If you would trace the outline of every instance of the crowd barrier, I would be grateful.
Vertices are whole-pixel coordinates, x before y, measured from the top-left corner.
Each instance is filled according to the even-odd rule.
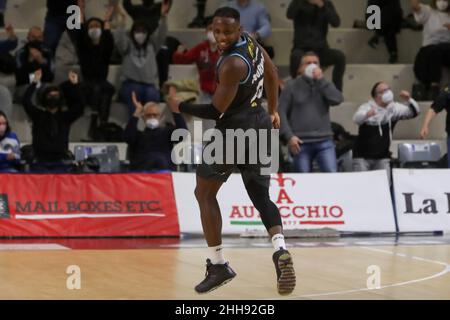
[[[163,173],[159,174],[116,174],[44,175],[6,174],[0,175],[0,237],[178,237],[182,233],[202,234],[202,230],[198,206],[194,196],[195,173]],[[424,170],[394,169],[393,174],[393,191],[392,195],[386,171],[326,174],[276,174],[271,177],[270,197],[278,205],[285,230],[329,228],[344,232],[368,232],[372,233],[450,231],[450,170]],[[223,218],[223,234],[234,235],[249,231],[265,231],[259,215],[249,199],[239,174],[233,174],[220,190],[218,196]]]

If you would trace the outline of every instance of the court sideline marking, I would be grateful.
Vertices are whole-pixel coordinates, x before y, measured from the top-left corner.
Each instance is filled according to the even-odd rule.
[[[288,299],[310,298],[335,295],[344,294],[354,293],[358,292],[371,291],[375,292],[378,290],[386,289],[386,288],[402,286],[425,281],[440,277],[450,272],[450,264],[441,261],[433,260],[415,256],[410,256],[406,254],[398,253],[386,250],[374,248],[364,247],[357,247],[355,248],[371,251],[402,257],[440,265],[445,267],[443,270],[435,274],[426,277],[388,285],[381,286],[379,289],[372,289],[366,288],[347,290],[330,292],[314,294],[310,294],[294,296],[289,297]],[[283,298],[277,297],[275,298],[264,299],[266,300],[279,300]],[[354,247],[348,249],[354,249]]]

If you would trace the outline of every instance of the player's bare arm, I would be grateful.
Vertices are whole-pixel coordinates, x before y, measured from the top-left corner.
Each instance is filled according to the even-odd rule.
[[[249,71],[247,66],[245,62],[240,58],[236,57],[230,57],[224,61],[219,70],[219,82],[216,90],[214,94],[212,103],[215,108],[222,114],[224,113],[232,102],[235,97],[239,87],[240,82],[244,80],[247,76]]]
[[[277,68],[265,50],[261,48],[263,50],[264,60],[264,68],[265,72],[264,77],[264,85],[268,101],[268,111],[271,117],[272,123],[275,129],[280,129],[280,117],[278,113],[278,85],[279,81]]]

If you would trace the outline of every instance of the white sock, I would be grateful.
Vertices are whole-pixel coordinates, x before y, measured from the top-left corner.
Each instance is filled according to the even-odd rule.
[[[272,243],[274,247],[275,251],[281,250],[282,249],[286,250],[286,248],[285,239],[283,234],[277,234],[272,237]]]
[[[225,264],[226,262],[226,261],[223,254],[223,249],[222,245],[220,245],[218,246],[212,247],[208,247],[209,253],[209,257],[211,261],[212,264]]]

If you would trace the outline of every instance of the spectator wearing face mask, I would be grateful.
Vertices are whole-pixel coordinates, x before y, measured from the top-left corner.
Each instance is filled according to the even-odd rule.
[[[20,163],[20,143],[16,134],[12,130],[9,124],[8,118],[4,112],[0,111],[0,173],[10,173],[17,172],[17,167]]]
[[[294,171],[303,173],[312,172],[313,161],[316,161],[321,172],[337,172],[336,154],[329,110],[330,106],[337,106],[343,102],[343,95],[334,84],[324,79],[323,72],[320,66],[319,56],[312,52],[306,52],[302,58],[298,70],[299,76],[287,83],[280,96],[279,105],[281,121],[281,137],[288,142],[290,151],[294,158]]]
[[[73,72],[69,72],[69,80],[63,83],[59,87],[51,86],[44,89],[41,95],[41,102],[42,108],[36,106],[31,99],[39,84],[42,77],[42,73],[39,69],[35,74],[33,82],[28,88],[23,99],[23,104],[26,112],[32,122],[32,144],[35,161],[40,165],[50,166],[56,165],[67,158],[69,143],[69,137],[71,125],[79,118],[83,115],[84,105],[84,101],[77,74]],[[35,170],[42,170],[40,168]]]
[[[119,93],[121,100],[127,104],[130,117],[134,112],[135,107],[131,98],[134,91],[138,100],[143,102],[144,104],[151,101],[160,101],[160,95],[158,87],[158,71],[156,58],[156,54],[163,44],[168,31],[167,26],[166,16],[169,9],[169,5],[162,4],[161,9],[161,17],[158,29],[151,35],[146,24],[141,22],[135,22],[129,34],[122,28],[118,29],[115,35],[116,46],[123,58],[122,73],[122,77],[123,82]]]
[[[330,26],[337,28],[341,23],[340,18],[331,0],[292,0],[287,10],[287,18],[293,20],[294,28],[294,42],[290,60],[290,70],[292,79],[297,76],[297,67],[302,56],[306,52],[311,51],[316,52],[320,59],[322,66],[326,67],[334,65],[332,78],[335,85],[341,92],[343,89],[343,79],[346,67],[346,58],[343,52],[339,50],[330,48],[327,39],[328,31]]]
[[[392,134],[397,121],[415,118],[420,112],[419,105],[411,96],[409,92],[405,91],[400,92],[403,103],[394,102],[394,94],[386,82],[378,82],[372,87],[371,94],[372,99],[368,102],[360,106],[353,118],[354,122],[359,126],[359,133],[354,147],[353,156],[353,171],[364,171],[386,169],[390,175],[390,146],[392,139]]]
[[[125,130],[124,136],[129,148],[130,160],[130,167],[132,171],[146,171],[169,170],[174,169],[171,160],[171,153],[173,146],[171,139],[173,131],[177,129],[187,129],[186,123],[181,115],[177,113],[173,113],[175,125],[168,125],[162,128],[161,121],[161,111],[158,104],[154,102],[149,102],[144,106],[138,101],[135,93],[132,93],[132,99],[135,107],[135,111],[128,124]],[[146,125],[145,131],[139,131],[137,126],[140,117]]]
[[[411,4],[415,19],[418,23],[423,24],[423,45],[417,54],[414,66],[414,71],[417,79],[424,84],[427,91],[427,100],[434,100],[440,92],[440,83],[442,75],[442,71],[443,67],[450,67],[450,8],[448,0],[432,0],[430,5],[421,4],[419,0],[411,0]]]
[[[220,57],[220,53],[217,47],[217,43],[213,31],[213,22],[212,18],[208,18],[207,21],[206,36],[206,40],[200,43],[188,51],[184,45],[180,45],[177,51],[173,55],[173,64],[190,64],[194,63],[197,65],[200,77],[200,81],[202,93],[201,103],[210,103],[216,88],[216,65]]]
[[[91,116],[91,122],[88,134],[91,139],[95,140],[97,127],[108,122],[112,100],[115,90],[113,85],[107,81],[108,73],[114,46],[114,40],[110,28],[109,23],[97,18],[91,18],[84,24],[82,30],[76,35],[78,47],[83,49],[78,51],[79,61],[83,81],[82,86],[87,105],[91,107],[94,112]]]
[[[16,88],[15,95],[16,101],[22,101],[22,97],[28,86],[33,80],[34,74],[37,70],[41,70],[42,72],[41,82],[46,83],[51,83],[53,80],[55,75],[54,62],[52,53],[43,45],[43,33],[41,27],[32,27],[29,31],[27,37],[27,42],[16,54]]]

